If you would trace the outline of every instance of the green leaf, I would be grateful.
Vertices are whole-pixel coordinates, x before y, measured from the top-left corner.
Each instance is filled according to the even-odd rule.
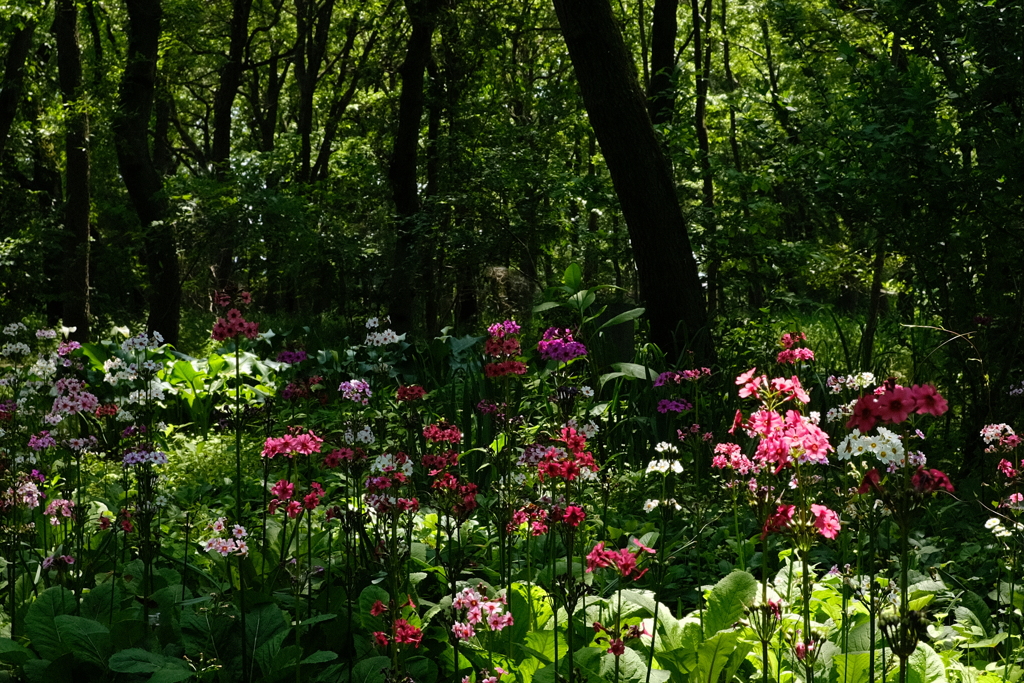
[[[645,308],[634,308],[617,315],[605,322],[598,328],[598,331],[638,318],[645,312]]]
[[[44,590],[29,607],[25,619],[25,633],[36,650],[46,659],[55,660],[62,654],[68,652],[68,648],[62,641],[54,620],[58,616],[69,614],[75,610],[74,593],[60,585]]]
[[[336,652],[322,650],[318,650],[301,661],[302,666],[303,665],[319,664],[335,660],[338,656]]]
[[[535,306],[532,310],[533,313],[541,313],[548,310],[561,306],[560,302],[547,301],[542,303]]]
[[[416,683],[435,683],[438,676],[438,668],[434,661],[425,657],[412,657],[406,661],[405,665],[408,673]]]
[[[153,674],[147,683],[179,683],[193,678],[195,673],[187,668],[169,667],[164,667]]]
[[[742,618],[746,607],[753,604],[758,586],[756,579],[750,574],[744,571],[735,570],[714,585],[710,593],[704,619],[704,631],[707,636],[730,628]]]
[[[253,656],[263,674],[266,679],[271,680],[274,678],[275,661],[285,639],[290,631],[290,629],[278,631],[259,646],[255,648]]]
[[[583,276],[581,267],[576,263],[572,263],[566,269],[563,276],[563,284],[570,289],[573,294],[577,292],[582,288]]]
[[[908,660],[908,683],[947,683],[943,661],[941,657],[928,645],[921,642]]]
[[[739,633],[732,631],[723,631],[717,633],[704,641],[700,646],[697,653],[697,665],[690,678],[691,683],[716,683],[721,673],[728,664],[732,654],[737,645]]]
[[[151,673],[155,672],[164,666],[168,658],[162,655],[139,648],[131,648],[114,653],[109,660],[109,667],[112,671],[120,673],[137,674]]]
[[[847,683],[869,683],[869,678],[870,652],[856,652],[847,654],[838,654],[833,657],[833,664],[838,674],[838,680]]]
[[[8,638],[0,638],[0,662],[13,666],[19,666],[31,659],[35,659],[36,655],[30,650],[16,642]]]
[[[83,617],[67,615],[59,615],[54,618],[54,624],[60,639],[79,659],[95,664],[100,667],[105,669],[111,652],[110,633],[108,629],[97,621]]]
[[[656,373],[642,365],[623,362],[611,364],[610,367],[628,377],[644,380],[654,380],[658,378]]]
[[[616,656],[593,647],[585,647],[574,653],[574,663],[590,681],[616,681]],[[647,678],[647,662],[632,648],[627,648],[618,659],[618,680],[622,683],[643,683]],[[659,683],[669,680],[670,672],[666,670],[655,669],[650,672],[650,680]]]
[[[359,596],[360,622],[364,629],[371,632],[384,630],[384,622],[382,618],[371,614],[371,608],[378,600],[385,605],[389,604],[390,598],[389,594],[383,589],[378,586],[372,585],[365,587]]]
[[[390,667],[391,663],[390,658],[383,656],[378,656],[360,661],[353,669],[351,679],[352,683],[384,683],[385,679],[384,672]]]
[[[271,638],[284,631],[290,630],[286,623],[281,610],[276,603],[268,602],[255,608],[246,614],[246,636],[251,647],[257,649]]]

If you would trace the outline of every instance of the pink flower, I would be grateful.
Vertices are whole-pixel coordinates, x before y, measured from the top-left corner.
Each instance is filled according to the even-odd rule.
[[[371,616],[379,616],[388,610],[387,606],[380,600],[376,600],[372,606],[370,612]]]
[[[937,391],[935,387],[931,385],[924,385],[922,386],[914,385],[912,391],[914,399],[916,403],[916,411],[920,414],[930,414],[937,417],[948,411],[948,403]]]
[[[586,516],[585,512],[581,507],[571,505],[566,507],[561,520],[568,525],[574,527],[578,527],[581,522],[585,520]]]
[[[945,490],[950,493],[954,493],[954,488],[946,474],[936,469],[926,469],[920,466],[917,471],[911,478],[911,483],[914,491],[920,494],[931,493],[941,489]]]
[[[816,504],[811,504],[810,508],[811,512],[814,517],[813,524],[823,536],[829,539],[835,539],[841,528],[839,517],[834,511],[824,506]]]
[[[399,643],[414,644],[415,647],[418,648],[422,639],[422,630],[411,624],[406,619],[399,619],[395,621],[395,641]]]
[[[777,505],[777,511],[768,517],[763,526],[761,538],[763,540],[771,533],[775,533],[788,529],[795,512],[795,505]]]
[[[853,409],[852,415],[846,425],[847,430],[857,428],[862,434],[866,434],[876,425],[879,416],[876,410],[877,402],[876,397],[872,394],[867,394],[860,397]]]
[[[1008,478],[1012,478],[1016,476],[1017,472],[1013,466],[1014,465],[1005,459],[1001,459],[997,466],[997,470]]]
[[[475,635],[475,631],[472,625],[468,623],[458,622],[454,622],[452,629],[453,633],[457,639],[463,641],[471,639]]]
[[[621,656],[625,652],[625,648],[624,641],[618,638],[614,638],[610,640],[608,649],[607,651],[617,657]]]
[[[914,394],[910,389],[903,387],[897,387],[887,391],[877,399],[877,414],[883,420],[894,423],[899,423],[905,421],[910,413],[914,411],[916,404]]]

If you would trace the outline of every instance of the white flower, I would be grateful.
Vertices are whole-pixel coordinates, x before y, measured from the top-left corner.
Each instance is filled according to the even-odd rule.
[[[376,317],[370,317],[366,322],[365,327],[368,329],[376,329],[379,325],[379,319]]]
[[[644,505],[644,511],[649,513],[659,506],[660,501],[656,499],[648,499]]]
[[[591,387],[587,386],[583,386],[580,390],[581,395],[586,398],[592,398],[594,395],[594,391]]]
[[[676,446],[668,442],[660,442],[655,446],[654,450],[659,453],[664,453],[668,452],[673,453],[678,453],[678,450]]]

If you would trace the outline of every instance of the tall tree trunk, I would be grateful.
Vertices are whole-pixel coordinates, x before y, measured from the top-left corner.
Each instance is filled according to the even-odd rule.
[[[674,358],[687,348],[694,350],[696,362],[705,362],[714,355],[707,323],[706,307],[695,260],[668,162],[657,141],[631,55],[627,50],[608,0],[554,0],[554,5],[592,127],[603,152],[629,231],[638,274],[640,292],[645,304],[653,341]]]
[[[297,181],[304,183],[311,179],[312,161],[312,141],[314,102],[315,91],[320,78],[320,72],[327,50],[330,27],[332,23],[334,0],[326,0],[320,5],[314,0],[295,0],[297,41],[295,48],[295,76],[299,91],[297,126],[300,138],[300,155]],[[346,49],[351,50],[351,38]]]
[[[85,342],[89,337],[89,279],[90,193],[89,119],[87,111],[82,102],[82,68],[78,29],[78,14],[75,0],[57,0],[54,26],[56,35],[59,83],[66,115],[65,148],[66,161],[64,226],[65,230],[63,319],[66,326],[77,328],[71,337]]]
[[[424,103],[425,71],[430,58],[432,39],[437,21],[437,14],[441,4],[439,0],[405,0],[412,27],[407,44],[406,57],[399,71],[401,78],[398,123],[389,170],[389,179],[396,211],[396,237],[389,291],[389,311],[394,329],[403,332],[411,329],[413,322],[413,297],[414,285],[418,272],[416,242],[416,221],[420,208],[418,185],[418,147]]]
[[[231,144],[231,128],[235,98],[240,86],[245,48],[248,41],[248,26],[253,0],[232,0],[232,14],[229,25],[229,46],[226,58],[219,71],[219,82],[214,98],[213,122],[214,126],[210,157],[210,162],[215,177],[223,181],[228,176]],[[233,223],[228,221],[218,233],[219,237],[217,248],[215,272],[216,286],[220,289],[225,289],[233,274],[235,247],[237,232]]]
[[[168,343],[177,344],[179,334],[181,290],[177,252],[172,227],[164,224],[168,211],[168,203],[161,177],[150,153],[149,126],[155,98],[158,43],[161,32],[162,8],[160,0],[126,0],[128,15],[128,51],[119,91],[118,112],[113,120],[119,169],[143,230],[143,252],[149,284],[148,297],[149,310],[148,329],[160,332]]]
[[[652,123],[658,125],[670,122],[675,104],[676,74],[677,67],[676,62],[675,42],[678,29],[677,14],[678,0],[655,0],[652,13],[651,46],[651,76],[647,93],[648,101],[648,109]]]
[[[24,19],[23,25],[16,29],[9,42],[4,65],[3,80],[0,84],[0,162],[3,158],[9,133],[16,116],[23,86],[26,60],[32,45],[36,22],[32,19]]]

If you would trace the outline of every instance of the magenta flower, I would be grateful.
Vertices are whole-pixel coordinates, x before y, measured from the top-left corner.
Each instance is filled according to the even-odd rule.
[[[554,360],[562,362],[568,362],[576,358],[586,355],[588,349],[581,343],[575,340],[570,329],[548,328],[545,332],[542,339],[538,344],[538,350],[542,358],[546,360]]]
[[[810,505],[811,512],[814,517],[813,524],[823,536],[829,539],[835,539],[841,528],[839,517],[834,511],[822,505],[814,504]]]

